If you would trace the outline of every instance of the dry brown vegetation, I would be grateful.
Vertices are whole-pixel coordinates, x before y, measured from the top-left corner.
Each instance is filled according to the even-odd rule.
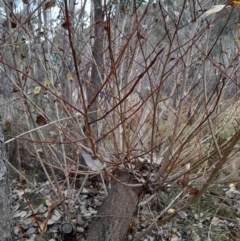
[[[5,140],[10,166],[19,177],[21,188],[25,188],[23,181],[36,188],[36,182],[44,179],[48,181],[53,192],[49,214],[42,222],[45,226],[39,229],[40,239],[44,235],[46,226],[54,205],[62,211],[65,220],[74,220],[73,207],[79,204],[86,183],[99,183],[98,191],[103,191],[106,198],[97,214],[92,215],[92,222],[88,227],[88,240],[123,240],[127,236],[135,241],[141,240],[173,220],[191,207],[195,208],[202,195],[208,198],[214,188],[221,189],[228,183],[237,183],[239,179],[239,140],[240,136],[239,123],[239,57],[238,8],[230,7],[207,17],[201,12],[210,5],[207,1],[200,2],[196,1],[191,2],[183,0],[173,4],[157,1],[123,3],[123,1],[110,2],[94,1],[90,13],[85,10],[89,1],[82,1],[82,7],[78,8],[73,1],[40,1],[36,4],[24,2],[21,9],[3,2],[2,9],[8,18],[4,19],[7,23],[2,30],[1,68],[1,108],[4,119]],[[22,17],[13,29],[11,22],[20,11]],[[156,204],[160,195],[167,198],[160,205]],[[158,212],[152,210],[146,215],[145,210],[156,205]],[[130,231],[129,226],[136,219],[137,223]],[[142,229],[141,223],[148,223]],[[59,11],[59,19],[55,16]],[[237,213],[233,219],[239,218]],[[107,228],[109,233],[103,233]],[[144,215],[147,220],[142,220]]]

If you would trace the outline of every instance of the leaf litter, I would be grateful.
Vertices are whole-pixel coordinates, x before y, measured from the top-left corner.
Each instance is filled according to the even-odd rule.
[[[217,238],[212,240],[220,240],[221,236],[219,232],[229,236],[233,232],[237,232],[240,218],[240,194],[238,185],[219,186],[221,193],[216,194],[210,191],[203,196],[199,204],[195,204],[191,207],[184,211],[178,211],[179,207],[171,207],[167,209],[166,216],[172,210],[177,210],[179,217],[153,231],[142,240],[181,241],[196,240],[203,240],[206,234]],[[14,232],[15,240],[19,240],[32,241],[39,240],[41,230],[42,230],[47,219],[47,229],[43,236],[43,241],[56,240],[63,240],[62,226],[66,221],[64,218],[64,213],[61,205],[55,205],[48,220],[50,209],[53,205],[55,196],[54,192],[50,189],[48,182],[38,182],[35,190],[28,188],[22,190],[21,185],[15,181],[12,188],[12,201]],[[62,190],[66,198],[64,202],[73,208],[69,210],[71,214],[71,219],[67,226],[72,227],[79,240],[85,240],[86,236],[86,231],[91,221],[92,217],[96,215],[105,197],[105,193],[102,183],[92,184],[90,181],[85,184],[80,193],[78,189],[71,189],[71,193],[70,198],[67,198],[67,190]],[[167,206],[167,199],[163,201],[163,193],[152,197],[148,194],[143,198],[151,201],[139,205],[139,211],[135,221],[132,225],[128,237],[128,241],[132,240],[145,229],[154,222],[154,217],[157,217],[164,208],[160,203],[165,202]],[[96,168],[91,166],[91,157],[87,161],[90,168]],[[101,164],[97,168],[102,169]],[[25,192],[28,200],[24,196]],[[229,241],[234,239],[228,238]],[[78,197],[75,196],[79,193]]]

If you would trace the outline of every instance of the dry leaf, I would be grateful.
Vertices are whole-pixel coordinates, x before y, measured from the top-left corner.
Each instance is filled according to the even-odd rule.
[[[26,54],[25,56],[22,52],[20,55],[21,59],[22,60],[26,58]]]
[[[240,44],[240,40],[238,39],[235,40],[237,44]]]
[[[47,224],[50,225],[54,224],[55,223],[60,219],[62,215],[61,214],[58,210],[55,209],[52,215],[48,221]]]
[[[129,9],[126,7],[122,7],[122,13],[123,11],[126,15],[128,13]]]
[[[19,87],[18,89],[15,85],[11,91],[11,93],[15,93],[19,91]]]
[[[41,90],[41,86],[36,86],[34,90],[34,94],[38,95],[39,93],[40,95]]]
[[[46,198],[45,203],[49,208],[52,204],[52,202],[47,199]]]
[[[182,218],[182,219],[187,217],[188,215],[186,212],[182,211],[178,211],[179,216]]]
[[[27,214],[27,211],[21,211],[20,213],[20,217],[22,218],[26,216],[27,216],[28,212]]]
[[[218,226],[219,225],[220,219],[215,216],[214,216],[211,221],[211,225],[216,226]]]
[[[51,84],[49,80],[44,80],[44,81],[43,83],[44,87],[48,88],[52,85]]]
[[[229,1],[227,5],[236,6],[240,6],[240,1],[239,0],[237,1]]]
[[[191,195],[196,195],[199,191],[195,188],[191,187],[188,189],[188,193]]]
[[[71,73],[69,73],[71,72],[67,73],[67,77],[68,81],[73,81],[73,77]]]
[[[71,24],[69,23],[71,22],[65,21],[62,25],[63,28],[67,30],[68,30],[68,25],[70,27]]]
[[[16,212],[13,216],[15,218],[21,217],[22,218],[26,216],[27,216],[27,211],[20,211]]]
[[[104,28],[107,32],[108,33],[110,34],[113,33],[112,27],[111,29],[109,26],[104,26]]]
[[[184,174],[183,178],[180,180],[180,184],[184,187],[186,187],[188,185],[189,181],[189,173],[185,173],[187,174]]]
[[[21,1],[25,4],[29,4],[29,1],[27,0],[23,0]]]
[[[97,21],[93,23],[92,26],[100,24],[102,21]]]
[[[50,9],[51,8],[55,6],[56,1],[54,0],[52,0],[48,2],[45,4],[45,6],[44,10]]]
[[[138,39],[145,39],[145,38],[142,34],[142,32],[141,34],[138,30],[137,35]]]
[[[38,229],[34,227],[30,227],[27,231],[26,233],[27,235],[31,235],[35,233],[37,230]]]
[[[170,209],[169,208],[167,212],[170,214],[174,213],[175,211],[175,209],[171,208]]]
[[[209,16],[210,15],[218,12],[222,10],[226,5],[213,5],[211,8],[204,13],[205,16]]]
[[[98,172],[102,170],[104,167],[104,165],[97,159],[93,159],[93,157],[91,155],[87,154],[82,154],[83,159],[84,159],[87,166],[93,171],[98,171]]]
[[[81,59],[77,59],[77,65],[79,65],[83,62],[82,61]]]
[[[58,46],[59,51],[65,52],[65,50],[63,48],[59,47]]]
[[[16,226],[14,227],[14,231],[13,231],[15,235],[19,235],[20,228]]]
[[[39,126],[43,126],[43,125],[47,124],[47,122],[46,117],[45,119],[42,115],[38,115],[36,121],[36,122]]]
[[[4,132],[6,132],[10,130],[11,128],[11,121],[10,120],[6,120],[4,123],[3,128]]]

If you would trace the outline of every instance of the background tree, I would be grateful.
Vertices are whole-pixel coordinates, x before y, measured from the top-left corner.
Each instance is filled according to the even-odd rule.
[[[12,220],[11,201],[11,194],[9,182],[9,177],[7,165],[6,160],[5,150],[4,143],[4,138],[2,124],[2,119],[0,119],[0,177],[0,208],[1,206],[0,215],[1,213],[0,228],[1,236],[0,240],[5,241],[11,241],[12,239]]]

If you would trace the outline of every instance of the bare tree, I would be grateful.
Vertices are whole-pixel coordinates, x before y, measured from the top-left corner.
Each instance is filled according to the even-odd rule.
[[[15,88],[11,95],[18,95],[19,104],[24,111],[24,124],[21,129],[9,142],[24,136],[29,142],[28,150],[36,159],[36,165],[41,166],[55,193],[54,203],[59,202],[67,220],[71,220],[72,210],[76,201],[70,204],[65,201],[62,191],[65,187],[68,199],[71,197],[71,175],[79,175],[83,183],[78,194],[89,177],[100,180],[107,195],[97,215],[92,218],[92,223],[89,227],[87,240],[125,240],[131,227],[142,220],[140,208],[159,194],[168,193],[172,198],[159,214],[153,214],[151,223],[135,237],[134,241],[138,241],[158,226],[162,225],[176,217],[202,196],[214,182],[218,174],[227,166],[236,166],[239,162],[237,155],[240,132],[238,125],[239,119],[232,114],[238,111],[238,99],[239,95],[238,82],[239,36],[235,23],[239,13],[232,6],[224,8],[219,12],[202,12],[206,8],[210,8],[209,3],[184,0],[172,3],[168,1],[93,1],[92,13],[86,12],[87,0],[78,8],[70,1],[40,1],[36,4],[23,2],[31,11],[13,28],[10,23],[17,9],[5,8],[8,18],[8,28],[1,43],[7,48],[1,51],[1,71],[8,69],[8,76]],[[41,23],[33,21],[40,18],[43,11],[45,16],[43,30],[33,30]],[[35,53],[32,39],[38,39],[43,50]],[[56,177],[59,171],[64,178],[64,185],[60,186]],[[58,3],[58,17],[48,15]],[[27,56],[22,55],[21,46],[28,47]],[[226,138],[224,131],[225,125],[231,130]],[[25,40],[14,41],[19,35],[23,35]],[[38,67],[40,63],[43,68],[41,74]],[[79,159],[83,160],[85,165],[79,165]],[[173,198],[171,195],[171,187],[175,190]],[[7,106],[16,100],[12,97]],[[20,114],[16,111],[17,121]],[[43,157],[38,154],[40,148]],[[172,207],[172,213],[167,212]],[[10,51],[12,58],[8,57]]]

